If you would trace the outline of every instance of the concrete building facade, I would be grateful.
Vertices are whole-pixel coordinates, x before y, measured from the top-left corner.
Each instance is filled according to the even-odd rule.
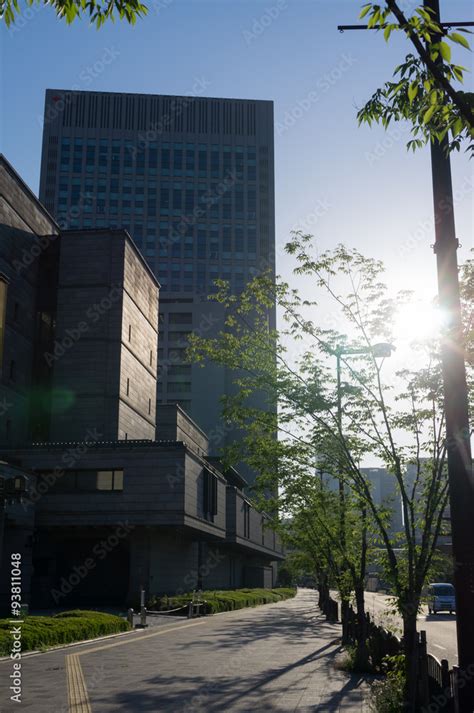
[[[158,404],[178,403],[208,432],[219,433],[221,395],[232,392],[233,374],[210,363],[203,369],[189,363],[184,356],[189,332],[213,337],[223,324],[224,314],[221,305],[207,301],[217,277],[229,281],[233,293],[238,293],[255,274],[267,269],[274,274],[275,252],[273,105],[272,101],[261,101],[77,91],[51,89],[46,92],[40,191],[40,198],[62,226],[70,228],[125,228],[132,236],[161,285]],[[212,440],[214,452],[235,434],[225,432]],[[269,323],[275,325],[275,310],[270,310]]]
[[[124,231],[63,231],[60,244],[55,337],[53,352],[45,357],[54,363],[52,418],[50,438],[55,441],[82,438],[87,429],[96,428],[104,440],[144,438],[155,439],[156,386],[158,335],[158,285],[142,256]]]
[[[0,245],[1,285],[0,333],[2,350],[0,392],[4,407],[0,420],[0,485],[21,475],[29,483],[22,503],[8,501],[0,522],[0,556],[7,562],[13,552],[21,551],[24,565],[24,601],[40,607],[78,603],[136,602],[141,586],[150,594],[172,593],[201,587],[271,586],[275,582],[271,563],[282,558],[281,543],[243,493],[247,482],[235,470],[227,473],[210,453],[209,440],[204,431],[177,405],[163,405],[155,411],[159,293],[157,282],[126,230],[61,231],[5,159],[0,157],[2,228]],[[0,579],[0,607],[8,600],[8,568],[2,568]],[[12,367],[10,362],[21,352],[21,363]]]

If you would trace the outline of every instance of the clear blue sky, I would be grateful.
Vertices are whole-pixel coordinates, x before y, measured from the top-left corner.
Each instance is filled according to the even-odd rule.
[[[292,228],[299,225],[316,234],[323,248],[341,241],[387,261],[390,281],[403,287],[413,284],[434,290],[435,262],[430,246],[433,242],[430,168],[427,148],[415,156],[406,154],[403,133],[356,127],[355,111],[386,78],[410,47],[400,38],[386,45],[381,35],[373,32],[337,33],[337,23],[355,23],[361,3],[355,0],[157,0],[149,3],[150,15],[133,27],[117,22],[98,31],[81,21],[69,27],[58,21],[50,7],[27,11],[31,18],[20,22],[15,30],[1,30],[2,105],[1,149],[36,193],[38,188],[44,91],[48,87],[178,94],[191,93],[197,82],[205,83],[204,95],[272,99],[275,103],[276,135],[277,242],[283,246]],[[458,236],[464,246],[462,254],[472,245],[474,166],[464,155],[453,159]],[[474,19],[474,4],[468,0],[441,0],[444,19]],[[412,237],[412,247],[402,254],[399,247]],[[286,263],[280,253],[278,270],[285,273]],[[462,61],[467,66],[472,60],[465,52]]]

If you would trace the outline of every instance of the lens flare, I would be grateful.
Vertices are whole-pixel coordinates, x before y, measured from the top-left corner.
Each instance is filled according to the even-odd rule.
[[[408,303],[400,304],[398,308],[394,323],[394,338],[396,342],[403,342],[407,343],[412,342],[426,341],[435,338],[439,335],[445,321],[443,317],[443,312],[433,303],[419,300]]]

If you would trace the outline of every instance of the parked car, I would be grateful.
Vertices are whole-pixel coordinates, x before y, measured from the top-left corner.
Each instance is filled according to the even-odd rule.
[[[456,609],[455,592],[453,584],[447,583],[430,583],[428,590],[428,606],[429,614],[435,614],[442,611],[448,611],[451,615]]]

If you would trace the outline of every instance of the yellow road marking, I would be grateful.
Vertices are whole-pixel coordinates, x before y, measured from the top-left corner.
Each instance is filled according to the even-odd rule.
[[[165,634],[172,631],[184,629],[204,624],[206,619],[200,621],[171,627],[144,635],[138,638],[126,639],[109,644],[106,644],[72,654],[66,655],[66,670],[68,694],[68,703],[69,713],[92,713],[90,702],[84,677],[79,657],[88,654],[132,643],[137,643],[147,639]]]
[[[91,713],[91,709],[87,689],[79,659],[77,654],[73,654],[66,657],[67,686],[68,690],[68,704],[70,713]]]

